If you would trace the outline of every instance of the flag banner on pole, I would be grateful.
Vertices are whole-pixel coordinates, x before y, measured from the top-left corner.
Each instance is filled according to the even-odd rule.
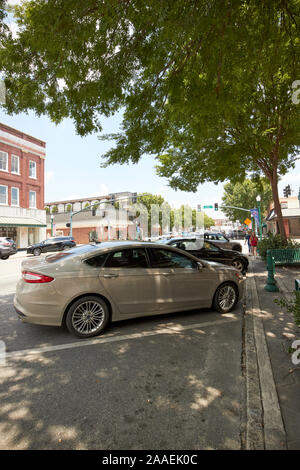
[[[254,218],[257,225],[258,227],[259,225],[259,213],[257,208],[253,209],[251,211],[251,216]]]

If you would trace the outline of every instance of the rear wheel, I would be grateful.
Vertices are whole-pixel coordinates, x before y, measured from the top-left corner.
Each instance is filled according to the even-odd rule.
[[[104,300],[96,296],[86,296],[81,298],[73,304],[72,304],[67,313],[66,320],[66,325],[69,331],[74,335],[81,338],[86,338],[96,336],[102,332],[106,326],[109,320],[109,312],[108,307]]]
[[[33,251],[34,256],[39,256],[41,253],[41,249],[37,248],[36,247]]]
[[[5,260],[9,258],[9,254],[8,256],[2,256],[1,259]]]
[[[238,291],[237,287],[233,284],[228,282],[221,285],[217,289],[214,297],[213,306],[214,309],[221,313],[227,313],[231,311],[235,306],[238,300]]]

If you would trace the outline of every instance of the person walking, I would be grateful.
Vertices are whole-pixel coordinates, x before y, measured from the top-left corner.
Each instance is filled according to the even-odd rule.
[[[245,246],[247,243],[248,247],[249,254],[251,254],[251,243],[250,245],[251,232],[247,232],[245,236],[245,244],[244,242]]]
[[[257,256],[257,247],[258,239],[255,233],[256,232],[252,232],[250,239],[250,243],[252,251],[253,256]]]

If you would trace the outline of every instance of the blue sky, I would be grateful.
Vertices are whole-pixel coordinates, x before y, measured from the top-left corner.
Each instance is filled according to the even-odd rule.
[[[76,134],[73,122],[65,119],[60,125],[55,125],[46,117],[38,117],[33,113],[8,116],[0,104],[0,122],[4,123],[40,139],[46,141],[45,186],[45,202],[72,199],[123,191],[142,192],[150,192],[154,194],[161,194],[174,208],[186,203],[195,208],[199,204],[204,205],[213,204],[218,202],[220,206],[223,193],[223,184],[207,183],[199,186],[196,193],[175,191],[168,187],[168,181],[157,176],[155,170],[155,159],[151,156],[144,156],[138,164],[116,165],[106,168],[100,168],[101,161],[101,155],[107,151],[113,143],[100,141],[97,135],[92,135],[82,138]],[[283,187],[289,183],[296,196],[300,185],[300,161],[295,169],[283,178],[279,184],[280,195],[283,196]],[[119,114],[108,119],[102,118],[103,133],[111,133],[119,130],[121,115]],[[223,216],[222,211],[206,210],[207,214],[215,219]],[[8,15],[8,23],[14,35],[17,29],[12,15]],[[19,3],[19,0],[8,0],[12,4]]]

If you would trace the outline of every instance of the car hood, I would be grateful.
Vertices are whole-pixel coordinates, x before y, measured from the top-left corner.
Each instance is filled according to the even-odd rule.
[[[214,270],[219,271],[227,271],[225,272],[232,271],[236,271],[236,268],[216,262],[204,260],[200,259],[204,266],[205,265]]]

